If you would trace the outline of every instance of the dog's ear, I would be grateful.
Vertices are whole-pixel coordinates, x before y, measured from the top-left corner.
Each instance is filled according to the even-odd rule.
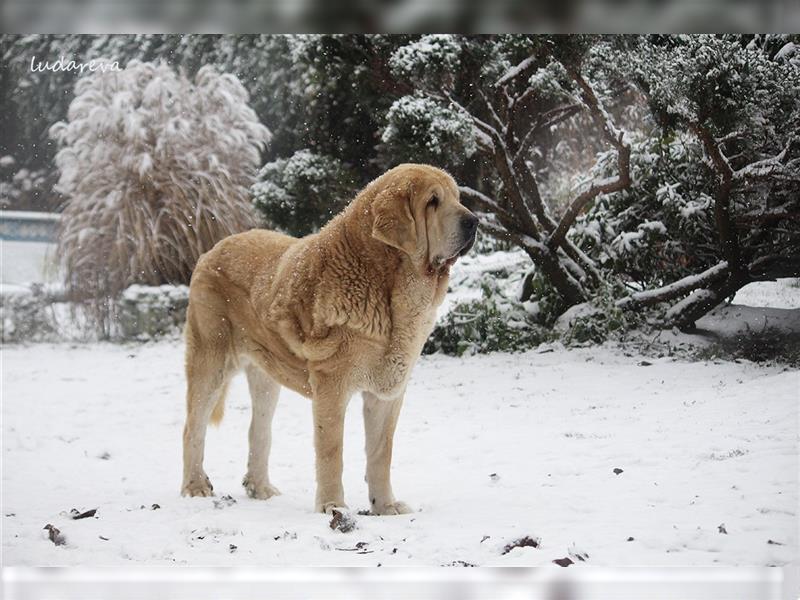
[[[375,198],[372,205],[373,221],[372,236],[377,239],[412,256],[417,248],[417,239],[415,223],[410,206],[410,192],[404,192],[397,189],[388,188],[378,193]]]

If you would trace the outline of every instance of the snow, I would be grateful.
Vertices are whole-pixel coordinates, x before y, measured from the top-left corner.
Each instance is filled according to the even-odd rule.
[[[588,302],[584,302],[573,306],[568,309],[562,314],[558,318],[553,325],[553,329],[560,334],[565,334],[571,327],[576,320],[582,318],[587,318],[600,313],[600,309]]]
[[[610,347],[568,350],[555,346],[521,354],[490,354],[457,359],[438,355],[422,357],[413,375],[398,428],[393,467],[395,492],[419,511],[403,517],[356,516],[358,528],[346,534],[328,528],[329,517],[312,513],[314,489],[310,402],[286,390],[276,412],[271,474],[282,495],[263,502],[246,498],[240,483],[246,464],[249,403],[244,380],[237,377],[231,388],[224,422],[208,433],[206,468],[214,484],[217,498],[179,497],[181,433],[184,413],[183,343],[166,341],[145,345],[38,345],[3,348],[3,548],[6,565],[362,565],[441,565],[461,561],[479,565],[544,565],[573,553],[588,553],[587,565],[783,565],[797,559],[798,373],[781,367],[742,362],[690,362],[629,356]],[[345,443],[344,488],[353,511],[367,508],[359,399],[349,405]],[[504,546],[524,536],[541,539],[540,548],[517,548],[503,555]],[[68,544],[55,547],[42,528],[49,523],[62,530]],[[70,520],[70,509],[98,509],[96,518]]]
[[[800,309],[800,278],[787,278],[769,282],[757,282],[746,285],[737,292],[732,303],[748,306],[784,309]]]
[[[419,71],[429,70],[435,68],[443,69],[451,73],[457,72],[459,67],[461,47],[453,35],[445,34],[431,34],[424,36],[418,40],[401,47],[394,52],[389,61],[390,68],[397,74],[408,77]]]
[[[187,301],[189,289],[186,285],[172,285],[166,284],[158,286],[150,286],[135,284],[128,287],[122,292],[121,297],[125,300],[134,303],[143,302],[158,302],[162,303],[182,301]]]

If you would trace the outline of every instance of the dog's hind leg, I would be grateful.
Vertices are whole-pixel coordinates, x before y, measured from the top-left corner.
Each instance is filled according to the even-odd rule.
[[[259,367],[251,364],[244,367],[252,400],[252,416],[249,431],[249,444],[248,467],[243,483],[247,493],[250,497],[258,499],[266,499],[281,493],[269,483],[268,463],[271,445],[271,438],[272,420],[279,396],[280,386]]]
[[[227,388],[235,369],[225,349],[218,345],[208,346],[195,336],[190,321],[187,326],[186,372],[187,380],[187,413],[183,436],[183,480],[181,492],[185,496],[213,496],[213,487],[203,467],[205,438],[208,422],[218,423],[222,416]]]

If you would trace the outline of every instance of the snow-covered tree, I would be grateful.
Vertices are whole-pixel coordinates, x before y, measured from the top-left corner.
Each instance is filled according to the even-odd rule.
[[[61,174],[57,189],[66,196],[59,242],[59,256],[64,260],[67,286],[73,297],[90,301],[99,324],[108,332],[109,300],[130,284],[187,283],[198,257],[225,236],[250,228],[255,221],[248,191],[260,162],[259,150],[270,136],[248,104],[248,94],[237,78],[206,66],[199,70],[193,82],[164,64],[132,62],[120,72],[98,71],[79,80],[66,122],[53,125],[52,136],[62,145],[55,159]]]
[[[647,98],[656,119],[668,135],[693,138],[685,143],[687,149],[672,165],[683,169],[681,176],[663,179],[655,194],[662,207],[660,214],[678,210],[686,229],[676,225],[668,237],[684,249],[688,260],[696,262],[691,273],[676,281],[665,278],[664,287],[638,292],[620,302],[632,307],[678,301],[665,312],[668,322],[688,328],[700,317],[749,282],[800,275],[800,68],[790,60],[794,41],[782,40],[778,50],[766,40],[716,36],[651,36],[623,49],[619,58]],[[647,194],[640,194],[640,207],[647,199]]]
[[[463,112],[441,104],[423,94],[402,96],[393,103],[386,115],[387,125],[382,134],[384,155],[400,157],[408,150],[409,140],[413,140],[415,146],[413,151],[415,161],[444,165],[458,164],[465,157],[469,157],[476,153],[478,148],[475,132],[471,118]],[[424,143],[419,143],[421,137]]]
[[[634,291],[657,287],[705,269],[716,263],[713,219],[709,219],[709,210],[713,203],[713,183],[703,162],[702,147],[692,135],[686,132],[659,133],[658,129],[651,126],[644,130],[631,133],[631,187],[618,193],[600,197],[576,222],[572,232],[575,242],[605,270],[619,277]],[[599,176],[614,171],[615,167],[613,156],[601,155],[596,168]]]
[[[351,198],[356,191],[390,165],[381,160],[378,134],[383,117],[400,90],[408,91],[408,86],[397,81],[390,72],[388,61],[395,49],[403,44],[408,36],[362,35],[302,35],[298,36],[224,36],[219,44],[221,60],[227,70],[238,73],[252,91],[254,106],[262,120],[274,134],[266,159],[263,181],[278,184],[268,195],[266,186],[259,189],[257,206],[271,223],[298,235],[309,233],[329,219],[341,205],[342,198]],[[277,192],[287,192],[292,200],[281,206]],[[331,170],[324,174],[319,169],[325,165]],[[304,175],[300,172],[303,165],[310,170]],[[398,154],[388,160],[397,162]]]
[[[678,301],[674,307],[663,304],[665,322],[686,327],[749,281],[800,274],[800,238],[797,219],[800,170],[800,88],[794,36],[638,36],[612,39],[594,36],[495,36],[491,37],[425,36],[396,51],[390,62],[399,77],[407,77],[416,92],[394,103],[383,140],[430,154],[449,167],[479,157],[484,172],[477,186],[462,186],[462,196],[480,210],[484,229],[523,248],[537,268],[522,293],[540,288],[543,280],[557,290],[562,309],[595,297],[601,287],[620,296],[616,305],[624,310]],[[434,118],[420,119],[423,104]]]
[[[341,162],[333,157],[317,154],[304,149],[296,152],[288,159],[277,159],[264,165],[258,175],[258,180],[252,187],[253,202],[271,227],[280,229],[290,234],[301,236],[319,228],[344,208],[351,198],[353,176]]]
[[[572,242],[568,234],[578,214],[599,196],[628,188],[630,145],[585,74],[582,61],[592,40],[584,37],[506,36],[483,38],[438,35],[424,37],[396,51],[390,62],[398,77],[406,77],[417,91],[413,96],[395,102],[383,140],[396,143],[400,130],[416,133],[416,145],[438,152],[461,152],[462,160],[477,152],[487,172],[482,190],[463,185],[461,191],[464,198],[478,208],[484,231],[522,247],[562,299],[562,309],[587,300],[601,279],[594,261]],[[552,168],[545,157],[554,127],[585,112],[597,139],[616,156],[617,169],[613,177],[585,178],[574,191],[559,215],[551,209],[555,203],[545,198],[541,182]],[[418,117],[424,102],[434,117],[426,121]],[[460,143],[450,143],[457,135]],[[450,142],[448,150],[439,146]]]

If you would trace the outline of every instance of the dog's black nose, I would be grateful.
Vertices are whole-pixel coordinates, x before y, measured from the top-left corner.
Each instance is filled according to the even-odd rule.
[[[467,236],[472,236],[476,232],[478,224],[478,218],[475,216],[470,214],[470,215],[462,217],[462,223],[461,221],[462,228]]]

